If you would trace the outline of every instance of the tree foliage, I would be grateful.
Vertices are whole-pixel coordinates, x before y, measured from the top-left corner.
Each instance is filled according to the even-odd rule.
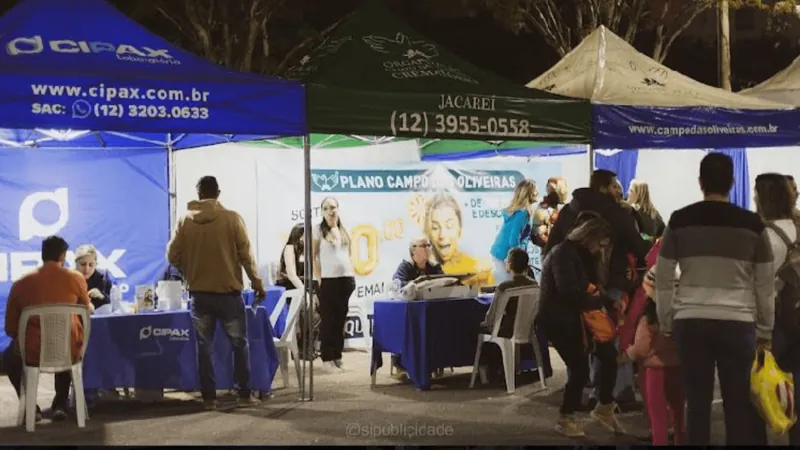
[[[653,45],[648,54],[658,61],[663,62],[677,38],[686,30],[699,15],[714,8],[718,0],[452,0],[459,3],[468,11],[480,10],[491,12],[498,23],[512,32],[538,32],[560,56],[564,56],[598,26],[603,25],[632,45],[642,31],[651,32]],[[783,1],[756,0],[730,0],[730,8],[754,8],[779,13],[794,12],[795,0]]]
[[[158,18],[152,22],[162,31],[171,29],[174,33],[173,40],[183,48],[210,60],[236,70],[269,74],[274,72],[284,57],[307,30],[302,19],[302,11],[294,0],[153,0],[152,4]]]

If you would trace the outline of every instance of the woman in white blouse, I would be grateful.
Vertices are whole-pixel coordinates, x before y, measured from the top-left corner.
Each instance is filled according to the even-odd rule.
[[[354,272],[350,256],[351,240],[339,217],[339,203],[335,198],[329,197],[322,201],[323,220],[313,229],[313,250],[314,260],[313,269],[315,278],[320,279],[319,307],[321,319],[320,332],[320,348],[324,368],[331,370],[343,370],[342,353],[344,345],[344,330],[350,297],[355,288]]]

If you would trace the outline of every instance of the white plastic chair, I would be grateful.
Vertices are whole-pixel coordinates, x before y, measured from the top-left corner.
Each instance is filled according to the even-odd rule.
[[[274,329],[276,325],[277,321],[287,302],[290,302],[284,330],[280,338],[274,337],[273,340],[280,359],[280,368],[285,389],[289,387],[289,355],[293,359],[298,381],[298,385],[302,384],[299,357],[299,352],[296,335],[299,312],[303,302],[303,291],[298,289],[294,289],[285,291],[277,303],[270,316],[270,321]]]
[[[535,333],[534,322],[539,306],[539,288],[535,286],[524,286],[503,291],[493,302],[497,302],[497,312],[491,334],[479,334],[473,369],[469,386],[473,388],[479,369],[479,365],[482,348],[484,343],[493,343],[499,346],[502,356],[507,392],[512,394],[515,390],[515,376],[517,371],[516,344],[532,344],[537,364],[542,389],[546,389],[543,366],[543,360],[538,338]],[[511,338],[504,338],[498,336],[502,319],[505,314],[507,304],[512,297],[518,297],[513,334]],[[486,382],[483,371],[480,371],[482,384]]]
[[[91,326],[89,309],[81,305],[68,305],[56,304],[28,307],[22,311],[18,330],[19,342],[23,363],[23,371],[17,424],[21,426],[24,422],[27,431],[33,432],[35,428],[39,377],[40,373],[55,373],[70,371],[72,376],[72,389],[76,404],[77,423],[79,428],[84,428],[89,415],[85,399],[82,376],[82,361],[88,345]],[[26,350],[26,336],[29,320],[38,315],[40,323],[40,354],[38,367],[27,365]],[[83,322],[84,338],[78,363],[72,363],[72,332],[73,315],[78,315]]]

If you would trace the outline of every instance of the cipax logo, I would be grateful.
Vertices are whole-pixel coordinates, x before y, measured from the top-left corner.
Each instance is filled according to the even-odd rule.
[[[145,326],[140,329],[139,334],[139,340],[146,340],[152,337],[167,337],[172,341],[188,341],[190,338],[190,329],[186,328],[154,328],[151,326]]]
[[[43,238],[57,234],[67,225],[70,219],[69,196],[68,188],[62,187],[52,191],[36,192],[29,195],[22,201],[19,211],[19,238],[21,242],[26,242],[36,238]],[[27,252],[14,252],[0,253],[0,283],[16,280],[42,264],[40,251],[29,251]],[[116,278],[127,278],[126,274],[119,266],[119,261],[125,253],[125,249],[114,249],[107,256],[98,249],[98,267],[107,270]],[[46,203],[53,203],[58,209],[58,217],[52,222],[44,223],[35,216],[36,207]],[[67,254],[67,264],[74,264],[74,253],[70,250]]]
[[[31,37],[17,37],[6,44],[6,52],[12,56],[38,54],[44,52],[46,48],[55,53],[68,54],[95,54],[110,53],[115,54],[117,59],[136,62],[175,64],[181,63],[169,54],[169,49],[158,49],[145,46],[140,46],[128,44],[115,44],[110,42],[61,39],[45,41],[39,34]]]

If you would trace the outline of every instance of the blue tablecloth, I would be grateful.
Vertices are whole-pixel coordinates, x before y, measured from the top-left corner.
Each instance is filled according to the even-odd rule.
[[[431,373],[436,370],[451,367],[473,366],[480,324],[484,318],[490,303],[483,299],[466,298],[455,299],[411,302],[394,300],[376,301],[374,305],[374,319],[372,361],[372,372],[382,366],[381,352],[392,353],[400,356],[402,365],[407,370],[410,380],[420,389],[430,389]],[[549,377],[552,373],[546,336],[536,329],[543,355],[545,375]],[[522,363],[522,369],[537,367],[536,362]]]
[[[266,287],[267,297],[261,304],[266,308],[268,315],[271,315],[281,297],[285,291],[285,287],[275,286]],[[276,337],[281,337],[285,328],[285,324],[288,314],[288,305],[284,305],[283,311],[279,315],[273,330]],[[244,291],[242,295],[246,305],[252,305],[255,297],[254,295],[254,291],[250,290],[251,291]]]
[[[149,389],[199,390],[200,386],[197,364],[197,343],[190,311],[172,311],[120,316],[92,316],[91,334],[83,366],[84,385],[86,389],[110,389],[122,387]],[[278,354],[274,345],[272,328],[265,307],[258,307],[256,311],[250,308],[246,309],[252,388],[257,391],[269,392],[279,364]],[[214,340],[214,359],[217,388],[222,390],[234,388],[232,348],[219,323]]]

